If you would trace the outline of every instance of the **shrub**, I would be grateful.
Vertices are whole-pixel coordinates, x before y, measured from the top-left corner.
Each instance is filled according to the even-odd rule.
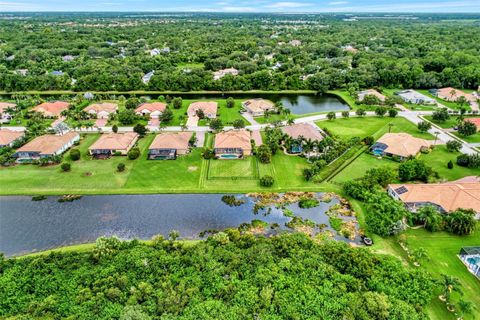
[[[112,127],[112,132],[117,133],[118,131],[118,127],[115,123]]]
[[[70,156],[71,160],[76,161],[80,159],[81,155],[79,150],[77,149],[72,149],[70,152]]]
[[[264,164],[267,164],[271,162],[272,153],[270,149],[267,145],[263,144],[257,148],[257,157],[260,162]]]
[[[119,163],[117,166],[117,170],[118,172],[122,172],[125,171],[126,166],[125,165],[124,163]]]
[[[432,126],[430,122],[424,121],[422,121],[417,124],[417,128],[422,132],[426,132],[432,128]]]
[[[205,148],[202,153],[203,158],[207,160],[212,159],[216,156],[215,155],[214,150],[207,148]]]
[[[390,108],[389,110],[388,108],[388,113],[389,117],[394,118],[398,115],[398,111],[396,109],[392,108]]]
[[[210,129],[215,130],[221,130],[223,128],[223,124],[220,118],[215,118],[211,120],[209,125]]]
[[[115,151],[113,155],[114,156],[120,156],[123,154],[119,151]]]
[[[453,169],[454,165],[451,159],[447,164],[448,169]]]
[[[133,148],[127,153],[127,155],[128,159],[133,160],[137,159],[140,155],[140,149],[137,147]]]
[[[456,140],[451,140],[446,143],[446,147],[449,152],[456,152],[460,151],[461,148],[463,144]]]
[[[303,209],[306,209],[315,207],[319,205],[319,200],[312,198],[302,198],[304,199],[300,199],[300,200],[298,203],[299,207]]]
[[[173,108],[176,109],[180,109],[182,107],[183,101],[181,97],[177,97],[172,100]]]
[[[432,115],[432,119],[437,122],[444,122],[450,118],[450,116],[447,109],[446,108],[442,108],[442,109],[434,111]]]
[[[141,137],[142,137],[146,134],[147,130],[147,127],[146,129],[145,125],[140,124],[136,124],[133,129],[133,131],[137,133]]]
[[[458,125],[458,133],[464,136],[470,136],[476,133],[477,132],[477,128],[475,124],[472,122],[468,121],[464,121]]]
[[[374,138],[372,136],[368,136],[366,137],[362,140],[365,145],[369,146],[373,145],[374,142]]]
[[[471,168],[480,168],[480,155],[476,154],[470,154],[472,155],[466,154],[462,154],[457,157],[457,164],[460,166]]]
[[[357,109],[355,113],[356,113],[357,116],[361,117],[366,115],[366,111],[364,109],[360,108],[358,109]]]
[[[265,175],[260,178],[260,185],[266,187],[271,187],[274,183],[274,179],[273,177],[269,175]]]
[[[328,120],[332,120],[336,118],[336,116],[335,112],[329,112],[327,115]]]
[[[350,111],[342,111],[341,115],[343,116],[341,117],[348,118],[349,118],[350,113],[348,112]]]
[[[427,182],[429,177],[432,173],[432,169],[426,165],[422,160],[412,159],[400,164],[398,171],[399,177],[401,181],[407,181],[418,180],[422,181]]]
[[[384,107],[380,106],[375,109],[375,114],[381,117],[382,117],[387,113],[387,109]]]
[[[71,170],[71,164],[69,163],[62,163],[61,166],[62,171],[67,172]]]
[[[233,121],[233,127],[236,129],[244,128],[245,126],[245,121],[242,119],[235,119],[237,120]]]
[[[233,108],[235,104],[235,102],[233,98],[231,97],[230,97],[226,100],[226,104],[227,108]]]
[[[476,223],[475,216],[475,212],[471,209],[459,209],[450,213],[445,217],[446,225],[446,229],[450,232],[459,235],[464,235],[471,234],[475,229]]]

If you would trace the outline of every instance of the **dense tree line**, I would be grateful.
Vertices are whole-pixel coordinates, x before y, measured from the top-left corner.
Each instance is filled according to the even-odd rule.
[[[404,268],[396,258],[373,254],[366,249],[349,247],[346,243],[331,241],[317,242],[300,233],[271,237],[256,237],[251,234],[240,234],[238,230],[227,230],[195,245],[183,245],[179,242],[158,237],[149,246],[136,241],[121,242],[115,238],[100,238],[91,252],[68,252],[0,261],[0,317],[16,315],[31,318],[109,319],[299,319],[424,319],[423,307],[430,301],[435,285],[431,277],[423,271]]]
[[[126,15],[85,15],[45,14],[25,19],[5,19],[0,22],[0,90],[15,91],[64,89],[106,91],[110,90],[123,91],[144,89],[153,90],[249,90],[310,89],[320,91],[347,87],[362,88],[373,87],[426,88],[446,86],[476,89],[480,84],[480,28],[477,24],[426,19],[405,21],[387,20],[371,20],[348,23],[329,15],[262,16],[256,15],[198,15],[191,19],[184,17],[157,18],[133,17]],[[239,70],[239,76],[228,75],[217,81],[213,80],[212,71],[232,67]],[[142,76],[154,69],[154,75],[146,85],[142,81]],[[152,56],[149,51],[156,48],[167,51]],[[300,47],[289,44],[290,40],[301,40]],[[52,75],[51,71],[62,71],[64,75]],[[29,69],[25,76],[17,70]],[[359,51],[353,52],[345,49],[350,47]]]

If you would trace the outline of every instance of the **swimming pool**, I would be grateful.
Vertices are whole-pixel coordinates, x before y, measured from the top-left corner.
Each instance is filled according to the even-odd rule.
[[[223,154],[218,157],[221,159],[238,159],[240,156],[236,154]]]

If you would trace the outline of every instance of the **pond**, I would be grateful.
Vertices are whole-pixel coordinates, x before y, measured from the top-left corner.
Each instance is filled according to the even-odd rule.
[[[180,194],[176,195],[160,194],[158,195],[129,195],[85,196],[73,202],[58,202],[59,197],[50,197],[42,201],[32,201],[30,197],[22,196],[12,196],[0,197],[0,251],[9,256],[44,250],[67,245],[91,242],[101,236],[117,236],[123,239],[148,239],[157,234],[167,235],[172,230],[178,230],[182,239],[198,239],[201,232],[208,230],[220,230],[230,227],[237,227],[244,223],[249,223],[253,220],[261,220],[271,224],[278,224],[280,230],[288,230],[285,224],[293,219],[284,215],[284,210],[273,205],[265,207],[255,214],[254,210],[256,199],[245,195],[235,195],[236,199],[244,203],[238,206],[230,206],[222,201],[222,195],[214,194]],[[300,209],[297,202],[285,206],[296,216],[310,220],[317,224],[325,224],[324,230],[332,230],[329,224],[329,217],[325,214],[329,208],[340,202],[336,197],[329,202],[320,202],[318,206],[308,209]],[[339,235],[333,235],[338,239],[360,243],[358,235],[349,240]],[[345,217],[345,219],[356,222],[355,217]],[[321,197],[322,193],[314,196]]]

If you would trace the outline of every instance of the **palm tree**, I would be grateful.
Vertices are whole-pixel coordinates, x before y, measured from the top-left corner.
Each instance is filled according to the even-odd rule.
[[[310,139],[306,139],[308,140],[303,140],[303,151],[304,153],[308,153],[312,151],[314,149],[315,145],[315,143]]]
[[[390,122],[389,124],[388,122],[389,130],[388,132],[391,133],[391,130],[394,125],[394,124]]]
[[[292,125],[295,123],[294,119],[291,117],[290,116],[287,120],[287,125],[291,126]]]
[[[454,291],[461,293],[462,293],[460,286],[461,285],[458,279],[454,277],[444,274],[443,273],[443,278],[442,287],[443,287],[442,291],[442,295],[447,303],[449,303],[451,294]]]
[[[449,93],[451,97],[452,100],[454,95],[455,96],[456,95],[456,91],[457,90],[453,89],[449,91]]]
[[[460,299],[458,303],[458,305],[460,312],[460,319],[463,319],[464,314],[468,314],[472,313],[473,307],[472,309],[472,304],[471,302]]]

